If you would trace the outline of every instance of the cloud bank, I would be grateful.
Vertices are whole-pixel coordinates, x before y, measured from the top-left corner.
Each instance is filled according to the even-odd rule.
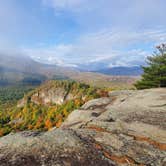
[[[69,44],[64,44],[54,45],[45,48],[41,47],[36,48],[32,49],[25,49],[25,52],[33,58],[37,58],[39,61],[43,59],[49,63],[55,63],[61,65],[72,65],[70,66],[78,65],[82,63],[89,64],[87,63],[101,62],[106,61],[108,64],[108,66],[132,66],[139,65],[144,63],[147,56],[151,54],[154,46],[165,41],[166,41],[166,30],[151,30],[132,32],[134,31],[122,31],[124,32],[104,30],[97,33],[93,33],[84,35],[75,41],[75,43]],[[147,46],[141,50],[142,45]]]
[[[75,67],[81,64],[96,63],[104,62],[108,66],[126,66],[139,65],[144,63],[147,56],[153,52],[155,45],[166,41],[166,32],[165,11],[166,1],[164,0],[111,0],[36,0],[21,1],[13,0],[2,0],[0,4],[0,50],[5,49],[9,52],[10,48],[15,48],[16,52],[20,52],[30,56],[36,60],[45,63],[57,64],[63,66],[70,66]]]

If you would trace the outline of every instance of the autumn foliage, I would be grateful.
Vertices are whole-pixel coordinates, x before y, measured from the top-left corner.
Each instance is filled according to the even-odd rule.
[[[80,108],[83,104],[89,100],[100,97],[104,97],[108,95],[108,94],[105,90],[89,86],[89,85],[84,84],[72,81],[51,81],[49,84],[43,85],[39,88],[36,90],[39,90],[43,88],[49,89],[50,87],[49,86],[63,87],[68,91],[74,95],[72,96],[78,96],[71,100],[68,100],[62,104],[60,105],[56,104],[42,105],[38,105],[29,100],[31,96],[33,93],[33,91],[28,94],[27,97],[27,103],[21,108],[16,108],[12,110],[8,115],[7,113],[6,119],[5,117],[0,115],[0,136],[10,132],[11,131],[32,130],[48,130],[52,128],[53,127],[60,127],[62,123],[68,116],[73,110]]]

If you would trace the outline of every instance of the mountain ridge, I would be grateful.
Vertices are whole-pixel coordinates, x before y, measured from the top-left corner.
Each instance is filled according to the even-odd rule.
[[[69,79],[78,81],[97,86],[115,87],[116,85],[121,86],[132,87],[132,84],[139,78],[127,76],[120,77],[118,76],[111,76],[93,72],[81,72],[78,70],[72,68],[64,67],[60,67],[55,65],[51,65],[43,64],[36,62],[29,57],[18,55],[12,56],[11,55],[5,56],[4,54],[0,54],[0,57],[2,57],[2,59],[0,62],[0,85],[20,84],[21,83],[27,84],[32,83],[39,84],[46,80],[53,79]]]
[[[114,76],[139,76],[143,74],[143,71],[141,67],[139,66],[123,67],[125,66],[118,66],[116,67],[106,68],[99,70],[93,71],[91,72],[103,73],[101,74],[106,74]]]

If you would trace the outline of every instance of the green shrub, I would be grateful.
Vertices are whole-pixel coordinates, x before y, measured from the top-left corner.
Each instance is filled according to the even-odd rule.
[[[144,67],[143,66],[144,74],[142,75],[142,79],[138,81],[135,85],[137,89],[155,88],[158,87],[166,87],[166,44],[162,44],[162,45],[157,47],[157,48],[159,51],[159,52],[152,56],[147,58],[147,62],[148,66]]]

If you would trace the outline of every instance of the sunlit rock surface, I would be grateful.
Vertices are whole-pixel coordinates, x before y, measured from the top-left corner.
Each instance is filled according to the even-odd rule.
[[[125,165],[147,165],[162,166],[166,165],[166,95],[166,89],[162,89],[153,89],[138,91],[119,91],[111,92],[107,98],[101,98],[90,101],[84,105],[78,110],[73,111],[59,129],[53,129],[47,132],[39,133],[41,132],[22,132],[5,136],[0,138],[0,166],[30,166],[28,165],[35,166],[41,165],[46,166],[73,166],[77,165],[90,166]]]

